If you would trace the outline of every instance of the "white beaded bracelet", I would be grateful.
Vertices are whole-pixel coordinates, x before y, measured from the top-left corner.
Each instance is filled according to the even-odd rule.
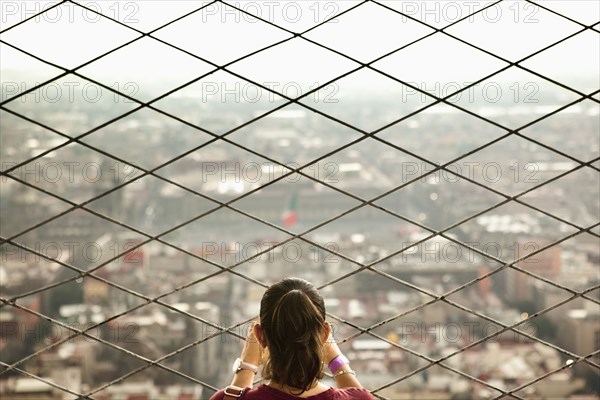
[[[355,376],[356,376],[356,372],[350,369],[348,370],[344,370],[338,371],[338,372],[334,374],[334,378],[336,378],[342,375],[347,374],[351,374]]]

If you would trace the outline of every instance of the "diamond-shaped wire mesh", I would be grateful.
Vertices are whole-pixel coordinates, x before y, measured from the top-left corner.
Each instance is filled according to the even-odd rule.
[[[112,2],[2,2],[1,53],[20,74],[2,66],[2,205],[1,334],[3,395],[43,395],[51,388],[58,397],[100,399],[144,393],[150,398],[207,398],[230,379],[224,360],[235,357],[263,290],[281,276],[300,275],[314,282],[324,295],[340,346],[347,351],[364,385],[378,398],[449,398],[560,398],[599,389],[582,386],[598,378],[600,336],[599,211],[599,10],[597,2],[426,2],[365,0],[341,2]],[[570,74],[557,73],[556,65],[566,66]]]

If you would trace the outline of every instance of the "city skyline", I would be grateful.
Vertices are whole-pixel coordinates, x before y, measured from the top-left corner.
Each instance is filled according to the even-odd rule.
[[[2,2],[0,146],[0,395],[7,399],[64,399],[82,396],[98,399],[206,399],[231,381],[230,364],[239,354],[250,323],[258,314],[263,291],[282,277],[297,276],[312,282],[322,294],[335,338],[363,385],[381,399],[492,399],[510,396],[526,399],[577,399],[597,396],[600,337],[600,204],[600,97],[599,2],[527,2],[510,0],[499,2],[346,1],[342,2],[214,2],[180,20],[172,21],[208,2],[109,2],[65,3]],[[72,74],[68,70],[108,52]],[[233,9],[231,5],[264,18],[264,22]],[[43,13],[12,29],[14,24],[39,12]],[[216,68],[257,51],[223,69]],[[32,87],[64,73],[41,88]],[[334,21],[310,29],[335,15]],[[149,36],[141,36],[173,20]]]

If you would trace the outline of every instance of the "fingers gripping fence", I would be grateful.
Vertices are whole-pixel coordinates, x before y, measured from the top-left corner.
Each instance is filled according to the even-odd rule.
[[[1,244],[10,245],[75,272],[73,276],[1,299],[1,309],[15,309],[68,330],[70,334],[12,363],[0,361],[3,367],[0,376],[15,371],[79,398],[93,399],[102,391],[150,367],[156,367],[213,391],[220,388],[169,366],[169,360],[189,349],[206,344],[209,340],[224,335],[243,340],[238,329],[254,318],[225,327],[166,302],[167,297],[188,288],[208,285],[208,279],[228,273],[264,290],[269,285],[247,273],[240,272],[239,267],[292,241],[299,240],[349,263],[354,269],[319,286],[321,291],[363,271],[368,271],[421,294],[429,300],[370,326],[364,326],[331,313],[329,318],[356,331],[341,342],[365,336],[375,339],[424,361],[423,365],[378,387],[368,387],[377,398],[386,399],[385,389],[437,366],[498,393],[495,398],[523,399],[525,389],[550,376],[578,364],[598,369],[598,349],[589,354],[577,354],[520,329],[528,320],[545,314],[577,299],[600,305],[593,293],[600,288],[599,284],[582,290],[576,290],[520,266],[523,261],[582,234],[599,238],[600,221],[585,225],[580,225],[527,201],[526,195],[579,171],[599,172],[599,157],[586,161],[522,133],[526,129],[584,101],[599,103],[597,91],[586,93],[522,65],[528,60],[582,34],[599,35],[597,22],[587,25],[558,12],[544,3],[526,2],[577,25],[580,29],[514,62],[448,32],[451,28],[503,2],[492,2],[440,29],[399,10],[386,2],[361,1],[302,32],[294,32],[247,10],[237,3],[220,1],[204,3],[194,10],[148,32],[136,29],[83,3],[64,1],[1,31],[1,35],[65,5],[76,7],[125,27],[139,36],[97,56],[74,68],[64,68],[17,46],[0,36],[0,42],[6,47],[61,70],[60,74],[2,101],[0,107],[6,113],[49,131],[67,141],[22,160],[2,171],[1,176],[68,204],[68,208],[16,233],[1,237]],[[91,203],[119,191],[134,181],[123,182],[82,202],[73,201],[11,173],[70,144],[75,144],[135,168],[140,174],[135,178],[151,177],[199,198],[215,203],[216,207],[192,217],[158,234],[147,232],[121,220],[93,209]],[[173,49],[210,65],[211,71],[146,102],[80,72],[87,66],[133,44],[143,38],[151,38]],[[373,66],[379,61],[431,37],[441,37],[460,42],[507,65],[448,95],[438,96]],[[158,102],[218,71],[226,72],[284,100],[281,104],[221,134],[214,133],[197,123],[175,115],[156,106]],[[232,134],[260,121],[290,105],[295,105],[356,132],[359,137],[293,169],[273,157],[239,143]],[[223,4],[291,36],[221,65],[160,38],[156,33],[208,8]],[[301,101],[334,83],[360,71],[373,72],[431,99],[430,103],[377,129],[368,131]],[[66,76],[84,79],[135,104],[130,110],[78,135],[69,135],[9,107],[21,97]],[[214,143],[226,143],[282,168],[285,173],[228,201],[222,201],[158,173],[162,169]],[[521,70],[556,85],[577,97],[558,108],[514,129],[509,128],[489,117],[452,101],[454,97],[507,70]],[[139,235],[145,239],[91,268],[82,269],[20,243],[18,239],[78,209]],[[141,110],[151,110],[182,125],[209,135],[211,139],[152,168],[146,168],[81,140]],[[429,170],[372,198],[364,198],[306,172],[307,168],[365,140],[372,140],[433,167]],[[235,64],[293,40],[302,40],[353,62],[358,66],[297,97],[290,97],[231,69]],[[441,165],[422,155],[384,139],[380,133],[438,105],[443,104],[501,130],[503,134]],[[516,194],[506,193],[450,168],[453,164],[488,149],[506,138],[518,138],[572,161],[570,169]],[[507,204],[517,204],[570,227],[574,231],[510,262],[457,238],[451,231]],[[571,359],[572,363],[548,370],[530,381],[508,390],[453,366],[449,359],[505,333],[514,332]],[[442,229],[435,229],[415,219],[380,205],[377,201],[443,171],[503,199]],[[356,201],[357,205],[298,233],[243,210],[236,203],[294,174]],[[334,19],[341,20],[350,13],[360,12],[370,4],[379,7],[387,13],[400,16],[431,29],[430,33],[366,63],[311,38],[309,34]],[[169,241],[167,235],[220,210],[228,210],[257,222],[289,237],[229,266],[224,266],[202,255]],[[500,329],[440,357],[430,356],[380,334],[376,330],[431,305],[442,303],[497,325]],[[84,337],[138,360],[143,365],[84,393],[49,380],[27,369],[26,365],[37,357],[78,337]],[[390,218],[408,223],[426,232],[422,239],[371,262],[362,262],[307,237],[318,229],[364,208],[375,208]],[[210,326],[214,332],[154,359],[143,356],[131,350],[92,334],[94,330],[142,308],[149,304],[158,305],[186,318]],[[406,253],[434,238],[442,238],[499,265],[495,268],[444,293],[440,294],[388,272],[382,266],[393,258]],[[562,291],[569,296],[516,323],[508,324],[453,300],[451,296],[495,275],[511,269]],[[105,277],[100,272],[103,267],[153,242],[208,264],[216,268],[214,272],[154,296],[146,295]],[[82,278],[89,278],[139,299],[140,303],[81,329],[73,327],[22,302],[28,296],[40,294]]]

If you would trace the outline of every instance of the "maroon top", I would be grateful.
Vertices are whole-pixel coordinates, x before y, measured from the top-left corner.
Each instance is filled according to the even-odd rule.
[[[349,387],[340,389],[332,388],[316,395],[305,398],[302,400],[373,400],[374,398],[366,388],[359,388]],[[298,400],[300,397],[285,393],[264,384],[252,389],[247,389],[239,399],[242,400]],[[211,397],[210,400],[222,400],[224,397],[224,388]]]

